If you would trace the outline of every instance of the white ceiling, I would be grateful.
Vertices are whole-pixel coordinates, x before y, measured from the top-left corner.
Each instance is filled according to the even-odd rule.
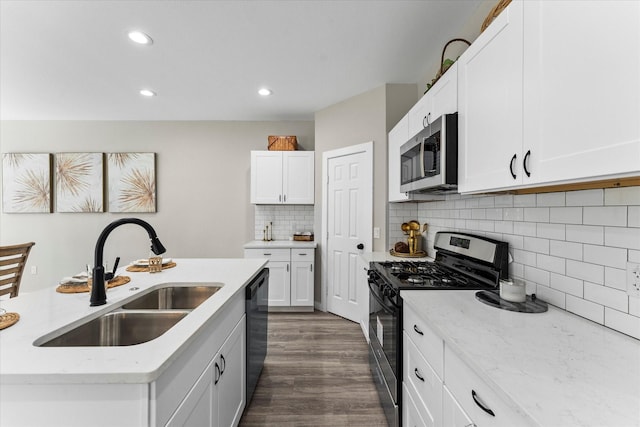
[[[417,83],[439,62],[445,41],[454,38],[483,0],[290,1],[174,1],[152,0],[16,1],[0,0],[0,120],[312,120],[315,112],[348,98],[388,83]],[[127,39],[127,32],[138,28],[153,37],[154,45],[136,46]],[[144,87],[157,91],[158,97],[142,98],[137,91]],[[274,94],[264,99],[256,91],[263,86],[271,88]]]

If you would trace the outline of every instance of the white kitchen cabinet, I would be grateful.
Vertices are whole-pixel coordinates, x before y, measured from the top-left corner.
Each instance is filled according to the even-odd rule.
[[[465,427],[476,426],[473,422],[462,408],[446,386],[443,386],[443,426],[454,427]]]
[[[251,151],[251,203],[256,204],[314,204],[314,152],[310,151]]]
[[[314,304],[314,289],[315,249],[301,248],[247,248],[245,252],[245,258],[265,258],[270,259],[266,266],[269,270],[269,292],[268,303],[270,310],[280,308],[296,309],[306,311],[313,310]]]
[[[583,2],[577,9],[574,1],[524,1],[524,153],[531,152],[527,165],[531,175],[527,183],[560,183],[608,178],[628,174],[637,175],[640,170],[640,49],[640,1]]]
[[[411,109],[408,114],[408,137],[414,136],[443,114],[452,113],[457,112],[457,97],[458,93],[457,86],[457,70],[458,66],[455,62]]]
[[[223,427],[238,425],[245,406],[246,384],[246,315],[229,336],[216,356],[214,364],[213,379],[213,411],[214,426]]]
[[[572,1],[518,1],[511,3],[459,59],[458,81],[459,133],[459,192],[468,193],[538,187],[637,176],[640,171],[640,127],[637,122],[640,110],[640,3],[627,1],[589,2],[577,9]],[[616,65],[611,67],[612,55]]]
[[[519,1],[514,1],[496,17],[492,23],[458,59],[458,125],[459,129],[458,172],[458,188],[460,192],[472,192],[520,184],[522,180],[523,99],[522,91],[523,79],[523,4]]]
[[[403,334],[404,343],[403,356],[403,382],[416,398],[414,400],[417,410],[426,426],[433,427],[442,426],[442,391],[443,383],[427,360],[423,356],[405,331]]]
[[[426,427],[427,425],[422,418],[418,410],[418,406],[415,401],[416,400],[412,394],[411,390],[407,386],[406,384],[403,384],[402,391],[403,392],[402,415],[403,425],[410,427]]]
[[[359,256],[357,260],[356,272],[357,288],[358,295],[364,295],[363,304],[359,304],[359,322],[364,335],[367,342],[369,342],[369,292],[368,277],[369,263],[361,257]]]
[[[213,413],[214,409],[212,404],[213,400],[213,362],[211,362],[175,412],[167,424],[167,427],[190,426],[196,427],[203,426],[213,426]]]

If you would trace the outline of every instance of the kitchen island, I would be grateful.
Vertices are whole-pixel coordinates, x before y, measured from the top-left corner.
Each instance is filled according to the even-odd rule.
[[[405,340],[410,339],[407,349],[415,344],[420,349],[422,339],[430,336],[432,346],[427,347],[427,361],[443,384],[442,399],[456,404],[443,405],[445,421],[454,414],[479,425],[502,425],[623,427],[640,425],[640,341],[552,306],[546,312],[537,314],[512,312],[491,307],[475,299],[475,291],[401,291],[405,309]],[[480,408],[480,404],[490,407],[495,412],[493,417]],[[413,375],[413,369],[408,369],[409,375]]]
[[[89,307],[89,293],[69,294],[57,293],[54,288],[24,294],[0,303],[6,311],[21,314],[18,323],[0,332],[0,425],[93,425],[164,425],[181,421],[181,408],[188,415],[194,409],[188,406],[198,403],[192,398],[207,392],[215,393],[207,379],[215,377],[216,383],[220,379],[215,367],[217,353],[237,331],[235,342],[244,362],[244,289],[266,264],[266,259],[176,259],[176,266],[155,274],[126,272],[123,267],[117,273],[131,277],[130,283],[107,290],[107,304],[99,307]],[[89,319],[98,317],[148,289],[167,283],[222,283],[222,288],[158,338],[141,344],[117,347],[38,347],[33,344],[63,327],[65,331]],[[216,412],[216,404],[204,411]],[[240,373],[244,382],[244,367],[239,366]]]

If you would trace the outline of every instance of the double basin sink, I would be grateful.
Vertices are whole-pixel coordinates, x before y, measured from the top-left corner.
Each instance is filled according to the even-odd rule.
[[[44,347],[104,346],[126,346],[139,344],[150,341],[162,335],[197,307],[221,289],[222,283],[193,284],[181,283],[168,283],[158,288],[147,290],[131,300],[127,301],[96,318],[87,321],[61,334],[54,332],[38,339],[33,345]]]

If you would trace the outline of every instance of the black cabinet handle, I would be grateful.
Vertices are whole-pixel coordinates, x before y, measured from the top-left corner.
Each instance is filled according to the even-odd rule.
[[[417,378],[423,382],[425,381],[423,377],[420,374],[417,368],[415,368],[414,373]]]
[[[415,332],[419,334],[420,335],[424,335],[424,333],[417,327],[418,326],[414,324],[413,328]]]
[[[216,361],[215,366],[215,376],[214,385],[217,385],[218,381],[219,383],[220,375],[220,369],[218,364]]]
[[[510,162],[510,172],[513,179],[516,179],[516,175],[513,170],[513,165],[518,155],[514,154]]]
[[[221,370],[220,375],[222,375],[226,369],[226,361],[223,355],[221,353],[222,366]]]
[[[530,173],[527,167],[529,156],[530,158],[531,152],[532,151],[528,150],[524,157],[523,163],[523,167],[527,177],[530,177]]]
[[[479,399],[475,390],[472,390],[472,397],[475,403],[484,411],[488,414],[495,417],[495,413],[490,409],[483,405],[483,404]]]

